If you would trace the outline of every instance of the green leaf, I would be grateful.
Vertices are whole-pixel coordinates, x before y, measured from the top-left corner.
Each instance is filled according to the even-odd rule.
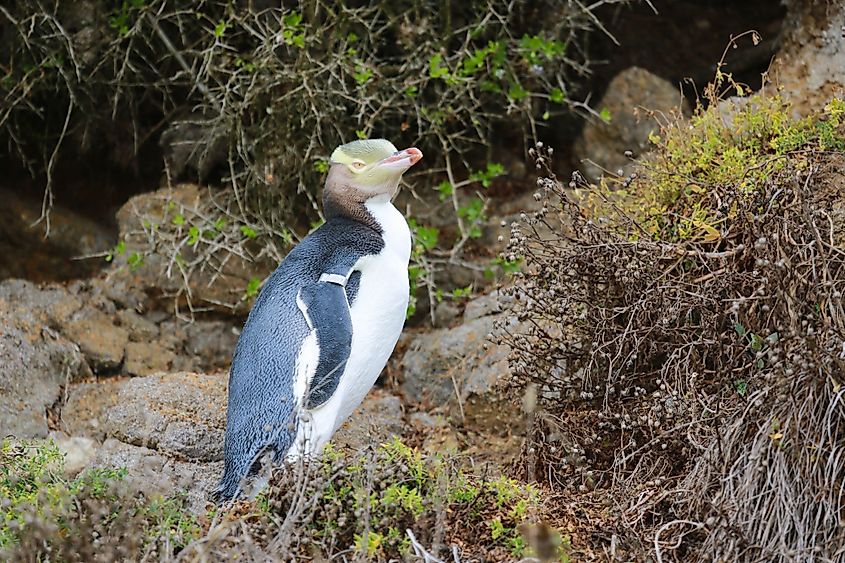
[[[442,64],[442,54],[435,54],[430,57],[429,62],[429,76],[434,79],[441,78],[445,78],[449,76],[450,72],[448,68]]]
[[[127,258],[127,263],[131,271],[133,271],[143,266],[144,262],[143,256],[139,252],[134,252]]]
[[[219,20],[221,21],[216,25],[213,33],[216,38],[222,38],[228,26],[227,22],[223,20]]]
[[[448,181],[443,181],[436,188],[439,193],[439,197],[440,201],[444,201],[451,197],[454,191],[452,184]]]
[[[253,297],[257,295],[261,286],[261,280],[256,277],[252,277],[248,283],[245,292],[245,297],[249,298]]]
[[[321,159],[319,159],[314,162],[314,170],[317,172],[322,174],[328,172],[329,168],[329,161]]]
[[[353,75],[353,77],[358,85],[363,85],[367,83],[373,75],[373,70],[363,65],[359,65]]]
[[[599,115],[599,116],[604,122],[609,124],[612,120],[612,116],[610,110],[606,107],[605,107],[600,110]]]
[[[404,92],[405,96],[412,98],[416,97],[418,94],[418,87],[413,85],[408,87],[407,87]]]
[[[298,27],[302,20],[302,15],[297,12],[293,12],[283,17],[283,23],[285,27]]]
[[[492,179],[501,175],[504,174],[505,169],[503,165],[498,163],[488,163],[485,170],[473,172],[470,176],[470,180],[481,183],[483,187],[487,188],[490,187]]]
[[[425,227],[419,226],[414,230],[415,239],[422,247],[425,250],[431,250],[437,246],[439,235],[439,230],[435,227]]]
[[[192,225],[189,230],[188,244],[191,246],[195,246],[198,242],[200,234],[200,229],[196,226]]]
[[[173,225],[181,226],[185,224],[185,217],[180,213],[181,214],[176,214],[172,220]]]
[[[252,239],[256,237],[257,236],[257,232],[251,227],[246,225],[241,225],[239,229],[242,234],[248,238]]]
[[[735,323],[734,328],[737,333],[740,337],[744,337],[746,333],[746,330],[744,326],[740,323]]]
[[[521,84],[514,82],[509,88],[507,94],[508,98],[514,101],[518,101],[523,99],[529,96],[529,92],[524,89]]]
[[[748,386],[748,382],[742,379],[734,380],[734,386],[739,396],[743,397],[747,394]]]
[[[367,138],[367,133],[363,130],[356,130],[355,132],[358,139],[362,139],[362,140]]]
[[[553,88],[549,94],[549,98],[551,102],[559,104],[563,103],[565,99],[565,96],[563,92],[560,88]]]

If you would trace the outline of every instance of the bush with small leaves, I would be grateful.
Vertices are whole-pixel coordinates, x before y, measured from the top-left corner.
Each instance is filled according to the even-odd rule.
[[[710,91],[709,109],[700,108],[690,122],[671,119],[654,138],[655,149],[621,185],[587,186],[577,174],[566,187],[549,172],[551,150],[538,145],[532,152],[546,176],[538,181],[542,209],[514,224],[505,260],[525,260],[511,290],[517,323],[501,322],[498,329],[511,347],[512,390],[523,395],[535,415],[523,471],[548,482],[577,503],[606,503],[614,509],[595,520],[599,529],[615,528],[614,550],[632,560],[649,558],[793,561],[800,545],[802,557],[834,560],[842,556],[841,493],[845,485],[843,385],[845,322],[842,294],[845,289],[845,198],[842,187],[845,158],[845,103],[834,98],[820,114],[795,122],[786,101],[764,94],[724,103],[711,94],[729,84],[734,91],[743,88],[721,74]]]

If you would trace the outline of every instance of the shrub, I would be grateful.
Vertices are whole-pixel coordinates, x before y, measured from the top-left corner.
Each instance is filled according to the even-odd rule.
[[[544,208],[515,226],[506,259],[524,258],[526,266],[512,289],[520,330],[500,327],[512,349],[513,390],[536,398],[531,454],[522,469],[575,497],[574,504],[608,506],[597,527],[615,530],[617,553],[633,559],[650,558],[787,561],[842,557],[841,494],[845,487],[845,468],[838,453],[843,446],[842,343],[845,339],[842,169],[845,164],[845,127],[842,122],[843,101],[834,99],[821,114],[802,121],[791,120],[788,103],[766,93],[721,104],[715,97],[689,121],[668,121],[635,175],[616,186],[585,186],[576,175],[568,190],[548,172],[551,151],[541,147],[534,153],[548,176],[538,181]]]
[[[147,253],[164,253],[169,270],[179,260],[188,279],[206,258],[224,263],[229,254],[248,256],[280,255],[295,233],[303,233],[318,216],[316,198],[332,148],[354,136],[387,136],[400,145],[419,144],[427,156],[422,169],[410,182],[427,189],[434,186],[451,212],[453,229],[438,238],[431,236],[431,226],[416,227],[415,286],[425,287],[446,264],[460,264],[460,252],[467,241],[480,236],[486,208],[484,192],[494,177],[505,172],[498,163],[488,163],[490,142],[505,125],[530,139],[547,119],[570,109],[569,84],[589,69],[580,42],[597,20],[579,1],[516,3],[501,0],[385,2],[371,4],[304,2],[295,7],[265,8],[266,3],[215,1],[198,3],[181,0],[129,0],[103,3],[88,1],[65,6],[16,1],[0,12],[0,59],[5,61],[0,93],[9,103],[0,116],[0,137],[35,174],[46,172],[45,219],[52,199],[53,169],[70,136],[93,154],[120,145],[131,155],[158,138],[164,124],[171,123],[161,138],[169,157],[168,172],[179,177],[190,171],[204,179],[222,176],[220,189],[210,190],[195,218],[182,223],[149,224]],[[143,264],[143,251],[132,264]]]
[[[273,477],[270,488],[253,503],[241,502],[227,513],[219,513],[206,538],[196,545],[206,553],[222,558],[262,559],[271,553],[280,558],[331,557],[347,554],[368,560],[387,561],[425,555],[440,557],[454,552],[461,561],[480,556],[488,560],[514,560],[529,554],[531,546],[526,545],[522,530],[546,517],[547,508],[538,488],[503,477],[492,478],[467,473],[457,465],[457,460],[426,456],[402,443],[398,438],[362,455],[348,455],[328,448],[321,462],[280,469]],[[555,558],[566,556],[566,544],[557,531],[551,530],[548,542]]]
[[[19,442],[3,441],[0,445],[0,553],[4,560],[99,561],[136,560],[145,557],[167,560],[199,534],[200,530],[195,518],[185,510],[185,499],[181,496],[148,498],[129,489],[123,481],[126,469],[89,469],[70,481],[63,477],[63,455],[52,442]]]

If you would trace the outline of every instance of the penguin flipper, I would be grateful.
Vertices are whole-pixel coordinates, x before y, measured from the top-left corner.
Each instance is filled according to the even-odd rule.
[[[319,351],[318,364],[309,385],[307,398],[305,404],[307,409],[315,409],[326,403],[336,391],[350,355],[352,342],[352,323],[349,305],[345,289],[345,277],[330,274],[323,276],[319,282],[302,288],[299,297],[304,306],[303,311],[309,324],[316,334]]]

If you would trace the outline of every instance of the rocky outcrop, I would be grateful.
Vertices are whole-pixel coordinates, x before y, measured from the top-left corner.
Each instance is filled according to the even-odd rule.
[[[679,111],[689,111],[678,86],[640,67],[630,67],[613,78],[600,102],[595,107],[603,115],[589,120],[574,146],[574,153],[579,162],[578,168],[588,181],[595,183],[605,173],[622,176],[628,174],[633,164],[632,160],[649,150],[649,133],[658,131],[660,119]]]
[[[10,278],[24,278],[42,281],[61,281],[90,275],[104,268],[105,262],[101,259],[73,260],[75,258],[103,253],[114,246],[115,232],[96,222],[55,203],[50,213],[49,232],[45,221],[38,222],[42,212],[42,200],[23,198],[10,191],[0,189],[0,276],[0,280]]]
[[[54,321],[62,317],[77,305],[66,293],[58,290],[48,292],[42,297],[34,286],[26,282],[0,283],[0,434],[26,438],[45,437],[48,433],[48,410],[59,401],[64,387],[89,371],[83,355],[76,344],[51,327]],[[44,309],[49,309],[48,303],[56,307],[50,314]],[[34,300],[35,295],[44,300]]]
[[[770,75],[784,96],[791,100],[795,113],[804,116],[820,110],[834,97],[845,97],[845,21],[845,6],[840,2],[816,2],[805,0],[793,0],[789,5],[787,28],[780,50],[773,63]]]
[[[67,403],[62,413],[62,432],[55,435],[59,446],[75,458],[85,460],[86,467],[126,467],[130,483],[143,483],[148,479],[153,490],[165,493],[188,489],[194,507],[199,507],[222,473],[228,377],[226,373],[205,374],[180,372],[133,378],[111,378],[95,383],[82,383],[71,386]],[[374,389],[333,438],[333,443],[340,448],[360,450],[388,441],[393,435],[402,435],[405,429],[402,402],[398,397],[384,390]]]
[[[180,184],[173,187],[139,195],[132,198],[118,211],[119,237],[125,244],[125,251],[115,258],[115,269],[112,276],[156,296],[180,296],[183,303],[189,294],[190,302],[231,314],[235,312],[247,313],[249,304],[242,299],[245,289],[253,277],[263,278],[275,267],[276,263],[249,260],[238,253],[227,253],[218,267],[212,267],[213,260],[206,260],[203,268],[181,270],[173,263],[165,241],[159,245],[160,253],[144,254],[149,247],[150,230],[184,227],[184,233],[174,235],[174,240],[187,237],[191,226],[206,229],[211,226],[203,223],[201,211],[203,201],[213,196],[208,189],[192,184]],[[182,262],[186,264],[193,260],[194,249],[189,245],[183,245],[179,250]],[[143,265],[130,266],[128,262],[133,255],[143,255]]]
[[[413,337],[403,358],[403,380],[400,387],[406,398],[414,404],[441,407],[453,402],[462,403],[472,394],[484,394],[494,389],[498,382],[509,374],[507,363],[508,348],[488,341],[488,337],[501,313],[501,306],[498,293],[494,292],[471,301],[467,304],[464,314],[464,322],[455,327],[435,330]]]
[[[209,375],[183,372],[153,376],[133,378],[121,382],[116,390],[116,402],[103,415],[106,434],[129,444],[151,448],[176,458],[184,458],[200,461],[218,461],[223,459],[223,443],[225,426],[227,375],[223,373]]]

